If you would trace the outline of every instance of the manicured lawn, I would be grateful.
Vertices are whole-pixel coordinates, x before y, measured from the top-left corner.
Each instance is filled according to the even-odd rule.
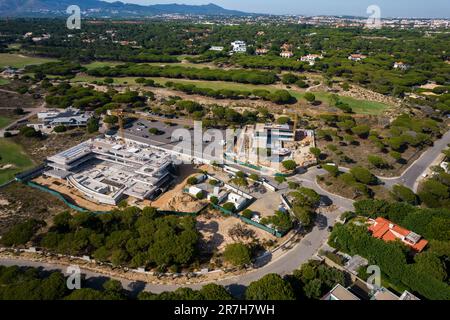
[[[8,66],[18,68],[22,68],[28,65],[42,64],[47,62],[56,61],[55,59],[42,58],[25,56],[17,54],[13,54],[1,53],[0,56],[0,67],[3,67]]]
[[[0,116],[0,129],[5,127],[13,121],[12,119],[2,116]]]
[[[15,175],[20,172],[33,167],[33,162],[24,152],[21,146],[14,143],[4,138],[0,138],[0,167],[7,165],[13,165],[13,167],[9,169],[0,169],[0,184],[7,182],[14,178]]]

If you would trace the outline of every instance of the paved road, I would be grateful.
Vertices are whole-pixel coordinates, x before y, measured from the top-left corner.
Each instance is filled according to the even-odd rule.
[[[406,169],[400,177],[391,178],[387,178],[379,177],[386,185],[386,187],[390,188],[397,184],[402,184],[410,188],[416,192],[418,185],[418,181],[423,173],[430,167],[441,154],[444,149],[446,149],[447,145],[450,144],[450,131],[446,132],[442,138],[436,141],[433,146],[427,149],[411,166]]]
[[[23,117],[14,121],[4,128],[0,129],[0,137],[4,137],[5,130],[6,131],[15,126],[19,123],[28,119],[34,116],[38,113],[46,110],[46,105],[45,100],[42,104],[35,108],[28,108],[24,110],[28,113]]]

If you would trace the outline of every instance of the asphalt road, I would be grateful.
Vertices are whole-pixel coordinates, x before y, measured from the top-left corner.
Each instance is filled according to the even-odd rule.
[[[411,166],[406,169],[400,177],[391,178],[387,178],[379,177],[385,183],[386,187],[390,188],[397,184],[402,184],[416,192],[418,185],[418,181],[422,175],[433,163],[441,154],[444,149],[446,149],[447,145],[450,144],[450,131],[446,132],[442,138],[436,141],[433,146],[427,149]]]

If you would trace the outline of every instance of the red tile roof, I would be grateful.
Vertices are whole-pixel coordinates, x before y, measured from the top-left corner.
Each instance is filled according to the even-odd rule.
[[[370,225],[368,229],[372,234],[372,236],[376,238],[381,239],[387,242],[390,241],[394,241],[398,239],[407,245],[411,247],[414,251],[421,252],[425,248],[428,243],[428,241],[424,239],[420,239],[418,242],[414,243],[409,242],[405,238],[412,232],[395,224],[388,220],[378,216],[378,218],[374,220],[370,220]]]

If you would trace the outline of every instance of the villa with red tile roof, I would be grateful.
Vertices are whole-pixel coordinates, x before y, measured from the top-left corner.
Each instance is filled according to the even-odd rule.
[[[376,220],[370,219],[369,222],[369,230],[375,238],[381,239],[387,242],[390,241],[401,240],[405,244],[410,247],[416,252],[420,252],[428,245],[428,241],[424,239],[419,235],[413,232],[394,224],[390,221],[379,216]]]

